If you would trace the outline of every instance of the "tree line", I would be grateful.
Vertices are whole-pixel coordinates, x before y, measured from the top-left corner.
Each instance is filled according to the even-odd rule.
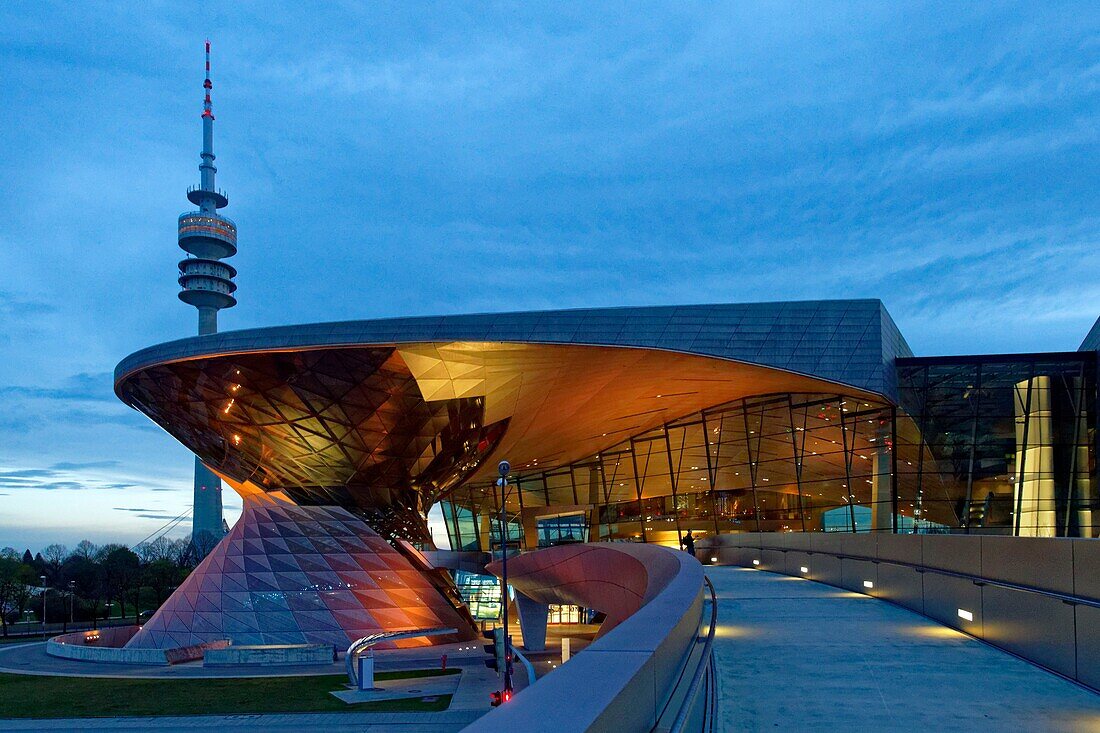
[[[29,549],[21,554],[11,546],[0,549],[0,624],[3,636],[8,636],[10,624],[23,620],[27,611],[33,612],[37,621],[42,622],[44,592],[46,621],[59,623],[75,621],[96,623],[100,619],[107,618],[113,603],[118,602],[121,617],[125,619],[129,610],[137,622],[142,604],[148,609],[158,607],[195,567],[200,553],[188,539],[171,540],[161,537],[130,548],[121,544],[96,545],[85,539],[72,550],[61,544],[52,544],[33,556]]]

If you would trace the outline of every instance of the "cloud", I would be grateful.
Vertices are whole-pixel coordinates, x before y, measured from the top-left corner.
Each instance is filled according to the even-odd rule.
[[[10,489],[51,491],[62,490],[116,490],[132,488],[136,486],[132,483],[113,481],[96,476],[74,475],[74,469],[35,469],[0,470],[0,487]],[[59,463],[54,466],[82,465]],[[98,463],[113,464],[112,460]]]
[[[64,401],[103,401],[116,402],[117,400],[113,392],[113,372],[103,372],[94,374],[80,373],[69,377],[61,387],[38,387],[10,386],[0,387],[0,395]]]
[[[119,466],[120,462],[116,460],[106,460],[102,461],[78,462],[60,462],[52,465],[51,469],[59,471],[72,471],[101,468],[113,468]]]
[[[57,307],[45,301],[26,298],[6,291],[0,291],[0,315],[21,319],[34,316],[53,314],[57,312]]]

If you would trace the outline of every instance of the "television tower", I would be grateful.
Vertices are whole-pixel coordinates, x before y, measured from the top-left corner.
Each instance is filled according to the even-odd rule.
[[[203,85],[205,92],[202,115],[203,142],[200,167],[200,185],[187,189],[187,199],[200,209],[181,214],[178,221],[178,244],[189,255],[179,263],[180,300],[198,309],[198,335],[217,333],[217,311],[237,305],[234,297],[236,269],[221,260],[237,253],[237,227],[232,221],[216,212],[229,204],[225,192],[216,188],[213,146],[213,121],[210,70],[210,41],[205,41],[206,75]],[[195,464],[192,542],[200,556],[205,556],[225,534],[220,479],[196,457]]]

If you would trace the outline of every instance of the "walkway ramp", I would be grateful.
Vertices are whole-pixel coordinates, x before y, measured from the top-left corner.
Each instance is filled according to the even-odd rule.
[[[719,680],[719,731],[772,731],[783,730],[846,731],[908,730],[919,731],[1100,731],[1100,696],[1031,664],[907,610],[871,597],[806,580],[738,567],[714,566],[706,568],[718,594],[719,625],[714,643]]]

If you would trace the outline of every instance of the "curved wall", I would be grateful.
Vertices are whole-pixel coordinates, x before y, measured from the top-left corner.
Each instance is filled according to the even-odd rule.
[[[650,731],[656,725],[687,656],[696,641],[702,612],[703,567],[687,554],[652,545],[609,543],[555,547],[522,555],[509,563],[509,583],[536,599],[585,599],[593,608],[624,611],[635,605],[635,610],[565,664],[467,728],[468,733],[508,730],[530,733]],[[622,589],[614,595],[605,592],[611,587]]]

